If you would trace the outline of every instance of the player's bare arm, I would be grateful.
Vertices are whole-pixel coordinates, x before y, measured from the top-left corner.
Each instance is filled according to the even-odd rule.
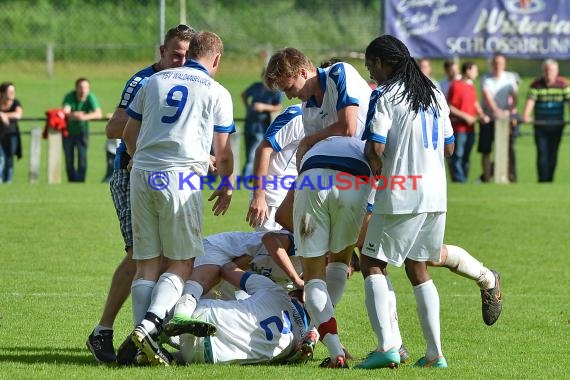
[[[228,186],[219,186],[213,193],[208,200],[210,201],[215,200],[212,210],[216,216],[220,215],[224,215],[229,207],[231,201],[233,184],[235,183],[233,173],[233,154],[231,148],[229,134],[214,132],[214,148],[217,171],[219,175],[229,181]]]
[[[268,173],[270,157],[273,149],[269,142],[264,139],[260,144],[256,150],[253,173],[254,171],[253,185],[254,189],[253,193],[253,197],[247,214],[246,219],[250,226],[254,228],[263,224],[268,218],[268,209],[265,197],[265,190],[263,186],[262,178],[266,177]]]
[[[114,112],[107,124],[105,130],[107,138],[112,139],[117,139],[122,138],[123,133],[126,123],[128,119],[128,116],[124,108],[117,108]]]
[[[285,272],[296,288],[303,289],[304,283],[295,269],[291,261],[287,252],[291,243],[287,234],[271,232],[268,232],[262,236],[262,241],[268,253],[279,267]]]
[[[381,175],[383,165],[382,158],[385,148],[385,144],[380,143],[372,141],[373,140],[368,140],[365,145],[365,156],[367,160],[374,175]]]
[[[127,148],[127,152],[132,158],[134,154],[136,149],[136,144],[142,123],[142,122],[128,117],[128,120],[125,126],[122,137],[125,142]]]

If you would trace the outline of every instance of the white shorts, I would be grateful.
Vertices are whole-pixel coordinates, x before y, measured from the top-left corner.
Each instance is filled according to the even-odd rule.
[[[175,260],[185,260],[203,255],[202,230],[202,199],[198,175],[196,177],[197,183],[193,186],[198,190],[192,190],[189,185],[178,189],[179,171],[155,172],[133,169],[131,173],[130,181],[131,191],[130,195],[133,237],[133,258],[139,260],[151,259],[161,256]]]
[[[356,243],[365,211],[370,187],[369,183],[356,185],[356,178],[347,174],[343,175],[342,182],[338,183],[335,176],[340,172],[332,169],[319,169],[307,170],[298,176],[296,183],[301,184],[309,180],[315,185],[315,190],[308,188],[294,190],[293,220],[296,255],[302,257],[319,257],[330,251],[334,253],[339,253],[347,247]],[[331,178],[333,186],[329,189],[320,190],[317,185],[319,181],[326,188]],[[348,180],[354,181],[351,186],[346,185]],[[337,184],[343,189],[338,189]]]
[[[398,266],[402,265],[407,258],[418,262],[433,261],[439,261],[444,236],[446,216],[446,212],[433,212],[431,213],[407,214],[390,215],[382,214],[373,214],[367,230],[363,248],[361,254]]]
[[[204,251],[204,255],[197,258],[194,263],[194,267],[205,265],[214,265],[222,267],[224,264],[228,263],[234,259],[241,256],[245,254],[244,252],[236,251],[229,253],[228,251],[220,249],[216,246],[210,243],[206,239],[203,242]]]
[[[265,232],[274,231],[278,231],[283,229],[283,227],[275,221],[275,215],[278,208],[278,206],[268,206],[268,219],[260,226],[256,228],[256,231],[267,231]]]

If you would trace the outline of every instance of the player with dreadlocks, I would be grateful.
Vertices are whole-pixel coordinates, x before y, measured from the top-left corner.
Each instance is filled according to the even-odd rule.
[[[365,155],[375,175],[381,175],[392,182],[385,190],[376,192],[374,213],[368,227],[361,256],[361,270],[364,277],[365,302],[372,327],[378,338],[378,345],[357,368],[371,368],[396,367],[400,364],[399,345],[397,337],[393,332],[389,304],[391,287],[386,272],[387,262],[397,266],[405,265],[407,275],[413,287],[420,323],[427,345],[426,353],[414,365],[421,367],[448,367],[441,348],[438,292],[427,271],[427,261],[439,261],[441,245],[443,241],[447,205],[444,155],[451,155],[454,147],[453,132],[449,118],[449,110],[444,97],[422,73],[406,47],[402,42],[390,35],[383,35],[372,41],[366,49],[365,64],[373,79],[380,85],[372,94],[363,139],[367,140],[365,147]],[[406,182],[396,180],[406,178]]]

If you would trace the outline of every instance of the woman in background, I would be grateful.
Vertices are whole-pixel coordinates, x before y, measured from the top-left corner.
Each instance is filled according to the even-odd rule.
[[[14,84],[11,82],[4,82],[0,84],[0,183],[11,183],[13,179],[14,168],[13,170],[14,156],[21,158],[22,156],[20,131],[19,130],[18,121],[22,116],[23,111],[20,103],[15,97],[16,93]]]

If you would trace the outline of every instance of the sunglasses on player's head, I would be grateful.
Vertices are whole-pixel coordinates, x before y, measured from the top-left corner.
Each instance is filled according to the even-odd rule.
[[[183,24],[179,24],[176,28],[176,31],[182,33],[196,33],[196,30],[193,28],[187,25]]]

